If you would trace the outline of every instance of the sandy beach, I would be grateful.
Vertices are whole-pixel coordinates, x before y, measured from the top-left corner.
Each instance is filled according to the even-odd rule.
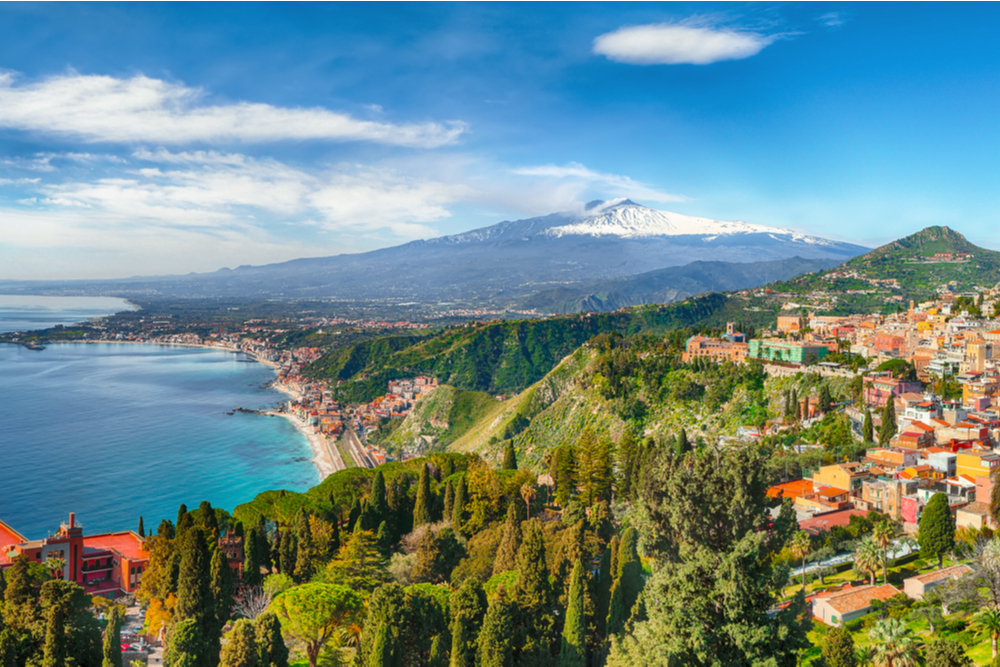
[[[326,435],[313,432],[312,428],[302,420],[289,412],[270,412],[266,414],[287,418],[307,439],[314,454],[312,461],[319,473],[322,480],[332,473],[346,468],[339,451]],[[299,394],[279,381],[275,381],[270,385],[275,389],[297,400],[300,398]]]

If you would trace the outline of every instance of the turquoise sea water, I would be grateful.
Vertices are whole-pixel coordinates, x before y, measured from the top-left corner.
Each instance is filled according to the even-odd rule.
[[[319,482],[307,440],[285,419],[240,413],[226,415],[235,408],[262,409],[278,404],[284,395],[264,386],[275,377],[269,368],[232,353],[204,349],[130,344],[53,344],[40,351],[0,343],[0,518],[31,539],[52,533],[72,510],[88,532],[134,529],[141,514],[147,530],[154,530],[162,518],[174,519],[180,502],[194,508],[204,499],[229,510],[266,489],[303,490]]]
[[[0,333],[15,331],[26,331],[50,328],[60,324],[67,325],[94,318],[134,309],[125,299],[110,297],[73,297],[9,295],[0,295]]]

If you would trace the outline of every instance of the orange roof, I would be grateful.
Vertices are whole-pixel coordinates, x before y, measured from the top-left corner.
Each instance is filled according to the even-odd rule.
[[[913,578],[925,584],[947,578],[954,577],[960,577],[967,573],[972,571],[970,566],[963,564],[959,564],[914,577]]]
[[[84,546],[89,547],[114,551],[131,560],[145,560],[149,557],[147,552],[143,549],[145,541],[132,531],[118,532],[84,537]]]
[[[771,486],[767,491],[767,496],[771,498],[786,497],[797,498],[813,492],[813,481],[805,478],[784,483]]]
[[[27,541],[27,539],[15,530],[0,520],[0,552],[5,552],[10,547]]]
[[[911,422],[911,426],[919,429],[925,432],[929,432],[935,430],[931,426],[919,421]]]
[[[847,491],[831,487],[822,489],[818,492],[821,496],[829,498],[834,497],[848,493]]]
[[[825,599],[831,607],[842,614],[846,614],[870,607],[872,600],[885,600],[901,593],[893,585],[883,585],[881,586],[865,586],[838,593],[825,598],[817,598],[817,600]]]

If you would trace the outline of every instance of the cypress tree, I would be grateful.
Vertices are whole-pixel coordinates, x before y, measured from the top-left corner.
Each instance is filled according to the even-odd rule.
[[[395,648],[391,630],[386,624],[380,624],[375,627],[372,641],[365,667],[395,667],[400,662],[396,659],[397,653],[393,650]]]
[[[222,630],[231,618],[234,588],[232,571],[229,566],[227,557],[222,549],[215,549],[211,559],[211,582],[210,586],[214,605],[214,617],[215,625],[210,627],[211,633],[206,631],[206,638],[213,642],[215,636],[221,637]]]
[[[356,497],[353,499],[349,514],[347,527],[348,531],[353,530],[358,520],[360,519],[362,510],[360,501]]]
[[[40,598],[45,627],[42,667],[65,667],[68,653],[66,625],[72,610],[71,605],[74,590],[78,588],[75,583],[59,580],[51,580],[42,585]]]
[[[453,515],[454,501],[454,489],[451,480],[447,480],[446,484],[444,498],[444,518],[449,521],[451,521]]]
[[[798,419],[799,415],[799,401],[797,392],[796,388],[793,387],[790,392],[790,401],[789,405],[790,417],[794,420]]]
[[[584,603],[584,591],[586,584],[581,561],[576,561],[571,576],[569,595],[562,638],[559,662],[559,667],[586,667],[586,617]]]
[[[503,461],[501,469],[504,470],[517,470],[517,463],[516,454],[512,441],[507,441],[504,453]]]
[[[221,629],[217,621],[215,600],[212,595],[212,583],[210,557],[206,546],[203,528],[193,526],[184,533],[182,539],[177,601],[174,616],[175,621],[189,621],[195,624],[195,631],[188,631],[181,652],[195,656],[193,665],[212,665],[217,663]],[[175,640],[171,638],[171,649]]]
[[[493,571],[494,575],[515,569],[517,565],[517,555],[522,541],[520,523],[514,501],[508,505],[508,512],[504,525],[501,540],[495,557]]]
[[[121,608],[117,605],[113,605],[108,613],[107,622],[103,644],[103,654],[102,667],[121,667],[122,663],[121,638],[120,633],[122,619]]]
[[[260,650],[260,667],[288,667],[289,652],[284,642],[281,631],[280,623],[274,612],[268,611],[258,616],[254,623],[256,642]]]
[[[297,553],[297,545],[294,532],[288,529],[281,532],[281,537],[279,551],[279,571],[290,576],[294,575]]]
[[[882,425],[879,432],[879,444],[884,446],[889,444],[896,431],[897,427],[895,413],[894,400],[891,395],[887,399],[883,410],[882,421]]]
[[[874,429],[872,416],[870,410],[866,408],[864,420],[862,428],[862,435],[864,443],[874,443]]]
[[[259,519],[257,530],[257,537],[258,543],[257,552],[259,563],[265,570],[269,574],[272,570],[272,551],[268,536],[266,521],[262,514]]]
[[[500,587],[494,600],[487,610],[478,640],[478,667],[513,667],[514,661],[514,651],[516,644],[516,609],[514,605],[509,599],[504,589]]]
[[[0,667],[17,667],[17,640],[14,632],[9,629],[2,629],[0,632]]]
[[[175,526],[180,527],[184,521],[184,517],[188,514],[186,504],[183,503],[179,505],[177,517],[175,522]]]
[[[937,557],[939,568],[943,566],[943,556],[954,548],[955,526],[955,520],[949,508],[947,496],[943,493],[938,492],[933,495],[925,507],[918,524],[918,540],[921,555],[928,557]]]
[[[262,584],[262,579],[260,571],[260,558],[258,553],[259,543],[256,527],[251,527],[247,532],[244,538],[244,562],[242,578],[242,583],[247,586],[256,586]]]
[[[157,529],[157,536],[167,539],[174,539],[175,535],[175,528],[173,523],[166,519],[162,519]]]
[[[221,652],[220,667],[259,667],[259,650],[257,645],[254,626],[248,619],[241,619],[236,621],[228,636],[228,640]]]
[[[394,583],[381,586],[374,591],[368,603],[368,609],[361,644],[358,652],[359,658],[358,663],[363,667],[401,667],[404,663],[402,634],[408,625],[406,594],[401,585]]]
[[[641,563],[637,550],[637,532],[631,525],[623,532],[621,541],[618,551],[615,582],[612,588],[608,620],[608,634],[617,634],[623,630],[643,585]]]
[[[823,383],[820,388],[818,396],[818,408],[820,412],[826,413],[832,408],[832,398],[828,387],[826,383]]]
[[[206,530],[206,539],[213,541],[217,539],[219,535],[219,526],[216,514],[209,501],[205,500],[199,504],[199,524]]]
[[[177,621],[171,632],[169,644],[164,656],[164,664],[179,667],[198,667],[206,664],[209,656],[201,629],[197,621],[192,618]]]
[[[441,632],[434,636],[432,641],[428,661],[428,667],[447,667],[449,661],[448,656],[448,648],[450,645],[450,637],[447,632]]]
[[[419,479],[415,505],[413,513],[413,522],[414,527],[433,522],[432,514],[433,502],[430,484],[430,473],[428,464],[424,463],[422,467]]]
[[[369,511],[372,515],[372,525],[376,527],[389,518],[389,508],[387,500],[386,487],[384,477],[381,470],[377,470],[372,483],[372,488],[370,496]]]
[[[821,648],[824,667],[856,667],[857,664],[853,637],[850,631],[843,627],[834,627],[826,635]]]
[[[387,521],[383,520],[380,525],[376,537],[376,543],[379,550],[384,556],[388,557],[391,547],[389,531]]]
[[[692,450],[691,444],[686,433],[686,430],[682,428],[676,438],[676,450],[678,455],[682,455]]]
[[[614,536],[605,549],[601,559],[597,585],[595,620],[597,624],[597,631],[600,636],[605,636],[607,619],[610,607],[611,591],[614,581],[614,573],[613,560],[616,554],[618,542],[618,537]]]
[[[178,515],[176,525],[176,537],[179,538],[193,526],[193,520],[185,505],[181,504],[178,511]]]
[[[308,514],[303,510],[300,514],[298,521],[296,536],[296,550],[294,572],[295,579],[300,583],[307,581],[312,577],[313,571],[313,548]]]
[[[464,521],[465,506],[467,501],[467,490],[465,476],[464,474],[459,477],[455,493],[452,516],[451,518],[454,529],[460,532]]]
[[[523,540],[518,555],[518,574],[515,591],[517,604],[521,612],[524,625],[522,629],[525,637],[524,652],[529,662],[540,659],[550,654],[550,643],[554,636],[553,593],[549,581],[549,574],[546,562],[546,553],[541,528],[536,518],[526,522],[522,528]]]
[[[143,518],[142,516],[139,517],[137,533],[140,537],[144,538],[145,536]]]
[[[475,667],[477,639],[487,608],[486,595],[479,580],[471,576],[462,585],[460,589],[451,595],[449,606],[451,610],[452,618],[451,628],[452,640],[450,659],[450,667]]]

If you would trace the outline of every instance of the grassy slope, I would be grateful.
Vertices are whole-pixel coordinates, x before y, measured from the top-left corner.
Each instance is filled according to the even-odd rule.
[[[388,444],[393,448],[402,447],[409,451],[423,452],[441,450],[462,436],[485,415],[491,413],[495,405],[501,403],[487,393],[461,390],[448,385],[441,385],[418,402],[410,413],[388,439]],[[426,438],[433,438],[429,444]]]

